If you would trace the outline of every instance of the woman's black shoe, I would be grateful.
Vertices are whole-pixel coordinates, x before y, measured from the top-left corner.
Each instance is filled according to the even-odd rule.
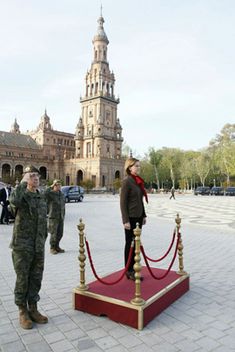
[[[128,272],[127,270],[126,275],[126,277],[131,280],[134,281],[135,281],[135,277],[134,272]]]
[[[133,281],[135,281],[135,273],[133,272],[127,272],[126,275],[127,278]],[[141,275],[140,280],[140,281],[144,281],[142,280],[144,279]]]

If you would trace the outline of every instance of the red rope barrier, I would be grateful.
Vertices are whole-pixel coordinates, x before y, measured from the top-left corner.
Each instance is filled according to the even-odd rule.
[[[175,240],[176,233],[175,229],[174,231],[172,241],[168,249],[165,254],[161,257],[157,259],[153,260],[155,259],[152,259],[145,254],[147,253],[144,253],[145,256],[149,261],[154,262],[159,262],[165,258],[169,253],[171,250]],[[143,248],[142,244],[141,247]],[[144,252],[144,249],[143,250]]]
[[[101,282],[102,284],[109,285],[113,285],[121,281],[128,269],[130,264],[133,252],[134,246],[131,246],[129,253],[128,260],[126,265],[120,277],[116,280],[112,282],[108,282],[102,279],[98,276],[94,267],[93,262],[91,256],[89,245],[87,239],[86,241],[86,245],[88,256],[93,273],[97,280]]]
[[[158,277],[154,275],[150,267],[144,252],[143,247],[141,249],[142,253],[144,257],[145,262],[150,274],[154,279],[159,280],[160,280],[166,277],[168,274],[171,268],[172,267],[176,257],[177,253],[178,245],[179,241],[179,237],[178,235],[176,246],[174,255],[169,267],[167,270],[162,276]]]

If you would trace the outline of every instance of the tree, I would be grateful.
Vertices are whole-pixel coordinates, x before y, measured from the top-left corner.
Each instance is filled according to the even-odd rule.
[[[207,177],[210,170],[210,159],[208,153],[207,154],[205,150],[204,152],[200,152],[202,153],[195,159],[195,164],[197,173],[200,179],[202,186],[205,186],[205,182],[206,178]]]
[[[230,184],[230,177],[235,174],[235,124],[226,124],[222,129],[220,133],[210,142],[210,149],[213,149],[215,154],[215,158],[217,166],[220,170],[220,172],[226,176],[227,186]]]
[[[187,189],[191,188],[191,189],[195,186],[196,174],[197,174],[195,165],[195,161],[196,157],[200,154],[199,152],[191,151],[184,151],[186,152],[182,152],[182,158],[179,166],[180,176],[180,188],[183,189]]]
[[[140,176],[142,177],[147,185],[147,187],[151,187],[152,189],[152,185],[155,181],[155,176],[153,166],[147,158],[146,156],[145,159],[142,159],[141,162]]]
[[[95,183],[91,180],[90,179],[86,179],[82,181],[81,184],[86,190],[88,194],[90,190],[95,187]]]
[[[116,191],[118,191],[119,190],[121,186],[121,182],[120,178],[115,178],[113,182],[113,186]]]
[[[160,188],[159,169],[159,166],[162,158],[162,154],[158,151],[155,151],[154,148],[151,147],[149,150],[149,156],[151,165],[152,164],[154,171],[154,183],[156,183],[158,188],[159,190]]]

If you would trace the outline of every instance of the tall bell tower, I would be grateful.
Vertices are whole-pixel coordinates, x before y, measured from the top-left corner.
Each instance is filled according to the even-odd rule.
[[[86,160],[90,166],[80,171],[86,174],[85,178],[92,178],[96,186],[107,187],[111,187],[114,179],[122,175],[123,161],[121,158],[122,142],[122,129],[117,114],[117,107],[119,103],[119,99],[115,97],[114,91],[115,83],[115,78],[114,73],[110,70],[107,58],[108,47],[109,41],[104,30],[104,19],[101,12],[98,22],[98,28],[93,40],[93,59],[90,70],[86,73],[85,80],[85,89],[84,96],[80,97],[81,109],[81,116],[77,125],[75,135],[75,143],[76,145],[75,158],[80,160],[80,166],[82,161]]]

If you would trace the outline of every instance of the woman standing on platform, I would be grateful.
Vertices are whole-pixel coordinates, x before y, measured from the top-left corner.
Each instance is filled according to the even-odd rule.
[[[136,227],[136,223],[139,223],[140,229],[146,222],[146,215],[144,206],[143,201],[143,196],[148,204],[148,199],[146,191],[144,187],[144,180],[139,176],[140,168],[140,163],[138,159],[130,157],[132,158],[127,159],[125,163],[125,170],[126,176],[122,183],[120,198],[120,204],[122,219],[124,225],[125,235],[125,265],[127,264],[129,253],[131,246],[132,241],[134,238],[134,233],[133,231]],[[126,274],[128,279],[135,280],[134,273],[134,258],[135,254],[134,251],[131,260],[130,265]]]

